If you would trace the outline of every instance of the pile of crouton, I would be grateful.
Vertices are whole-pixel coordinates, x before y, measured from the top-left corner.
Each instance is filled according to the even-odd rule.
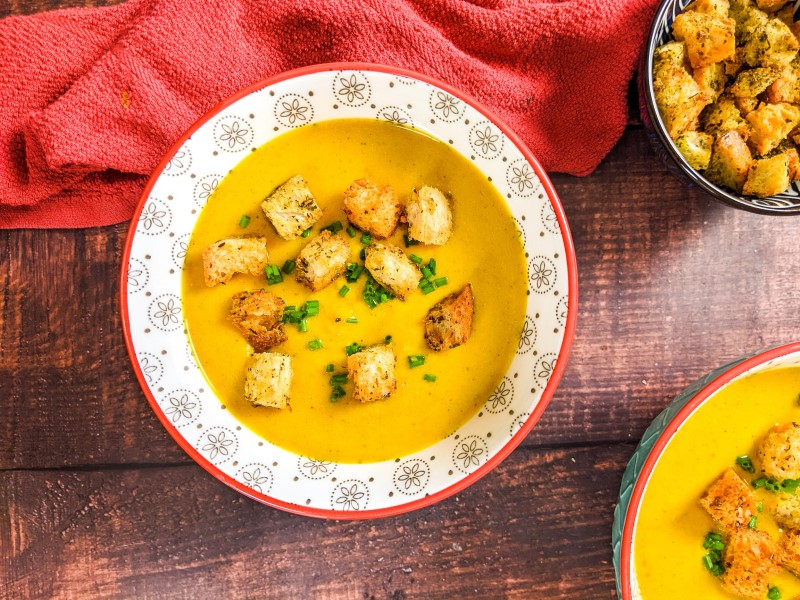
[[[419,289],[421,271],[400,247],[388,240],[401,223],[407,223],[407,236],[410,241],[430,245],[444,245],[452,234],[453,220],[451,203],[441,191],[428,185],[411,191],[404,207],[389,185],[377,185],[366,179],[358,179],[342,195],[343,210],[349,222],[375,240],[365,249],[364,266],[375,281],[402,301]],[[252,289],[233,295],[229,319],[253,347],[254,353],[247,369],[244,396],[255,406],[289,408],[292,376],[292,356],[270,351],[287,340],[287,335],[283,327],[285,303],[279,296],[263,289]],[[299,174],[283,183],[261,203],[261,208],[281,239],[292,240],[306,236],[324,214],[305,179]],[[222,239],[209,245],[203,252],[204,279],[207,286],[225,284],[238,272],[261,277],[270,264],[266,238],[255,236]],[[314,293],[326,287],[345,274],[350,257],[350,243],[338,232],[326,228],[310,239],[295,259],[295,279]],[[389,342],[364,348],[347,358],[348,380],[354,383],[353,398],[364,403],[387,398],[396,390],[395,366],[396,358]],[[424,322],[424,335],[429,347],[437,352],[465,344],[470,335],[474,308],[471,285],[467,283],[462,290],[443,299],[431,308]]]
[[[800,160],[796,145],[800,143],[800,63],[798,57],[800,24],[793,22],[792,3],[777,0],[695,0],[676,17],[672,26],[674,40],[657,48],[654,53],[653,82],[656,102],[667,132],[690,165],[713,183],[746,195],[764,197],[782,193],[800,176]]]
[[[724,569],[720,578],[723,587],[729,592],[743,598],[763,599],[768,597],[771,579],[784,568],[800,578],[800,495],[795,493],[796,483],[800,483],[800,424],[790,423],[773,427],[760,443],[757,464],[755,460],[749,470],[757,474],[750,483],[730,467],[708,489],[700,502],[711,516],[718,531],[723,537],[725,548],[722,556]],[[758,517],[769,513],[782,529],[779,539],[775,540],[768,532],[758,528]],[[759,502],[753,488],[762,487],[762,482],[769,482],[765,489],[770,490],[765,501]]]

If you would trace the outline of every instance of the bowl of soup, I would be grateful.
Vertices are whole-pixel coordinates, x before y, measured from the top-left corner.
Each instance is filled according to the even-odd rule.
[[[496,117],[464,94],[426,76],[386,66],[347,63],[307,67],[255,84],[216,106],[180,138],[152,174],[131,224],[122,267],[122,314],[128,351],[144,394],[167,431],[199,465],[226,484],[261,503],[308,516],[350,519],[382,517],[430,505],[459,491],[485,475],[525,438],[551,399],[566,364],[576,322],[577,284],[575,255],[563,209],[542,168],[522,142]]]
[[[714,370],[684,390],[648,427],[624,474],[612,532],[618,594],[623,600],[656,600],[670,598],[793,598],[800,595],[800,524],[800,419],[800,343],[793,343],[749,355]]]

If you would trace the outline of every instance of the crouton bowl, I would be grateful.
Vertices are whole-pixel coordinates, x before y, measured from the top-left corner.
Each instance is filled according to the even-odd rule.
[[[798,598],[800,593],[800,425],[800,342],[748,355],[716,369],[686,388],[650,425],[626,468],[615,513],[612,537],[618,594],[622,600],[653,600],[694,597],[728,599]]]
[[[147,400],[169,433],[202,468],[248,497],[283,510],[322,518],[367,519],[405,512],[440,501],[481,478],[514,449],[535,424],[553,394],[565,366],[576,322],[576,262],[568,227],[555,192],[533,156],[505,125],[463,94],[427,77],[390,67],[357,63],[306,67],[251,86],[212,109],[173,146],[150,179],[131,225],[122,268],[122,313],[128,352]]]
[[[639,69],[639,93],[642,118],[653,146],[669,167],[685,181],[695,185],[727,205],[761,214],[787,215],[800,213],[800,160],[796,149],[800,138],[799,30],[792,17],[792,3],[742,0],[664,0],[656,12]]]

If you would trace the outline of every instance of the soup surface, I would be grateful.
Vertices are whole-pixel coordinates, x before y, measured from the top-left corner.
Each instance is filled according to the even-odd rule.
[[[798,399],[800,392],[800,368],[792,367],[759,372],[731,383],[697,409],[675,434],[656,465],[642,499],[634,537],[634,563],[642,600],[674,600],[680,598],[729,599],[738,597],[724,591],[718,580],[704,568],[702,560],[707,551],[702,547],[705,534],[713,530],[712,519],[698,502],[706,490],[738,456],[758,457],[757,446],[769,429],[779,423],[800,422]],[[762,488],[753,491],[766,508],[758,516],[758,529],[767,530],[776,540],[780,529],[770,515],[769,507],[775,496]],[[800,580],[784,571],[769,583],[780,589],[781,597],[787,599],[800,594]],[[749,481],[757,476],[746,473],[737,467],[737,473]]]
[[[518,229],[501,195],[478,169],[449,146],[413,130],[378,120],[346,119],[308,125],[279,136],[245,158],[223,179],[204,206],[188,245],[183,276],[183,304],[185,319],[196,359],[219,399],[241,422],[269,442],[308,457],[337,462],[370,462],[397,458],[436,443],[464,424],[489,397],[513,359],[524,319],[526,302],[526,263]],[[426,295],[417,290],[405,301],[394,299],[370,309],[361,297],[366,278],[346,284],[351,290],[345,297],[339,295],[344,276],[317,293],[295,282],[294,275],[284,275],[284,282],[269,286],[264,277],[237,274],[229,283],[209,288],[204,285],[201,252],[209,244],[229,236],[266,235],[271,264],[282,266],[324,227],[338,220],[348,225],[342,209],[342,192],[355,180],[365,177],[379,184],[389,184],[402,201],[415,186],[432,185],[452,196],[454,230],[446,246],[404,245],[402,224],[389,241],[427,261],[435,257],[438,277],[446,276],[449,283]],[[292,356],[294,374],[291,389],[291,410],[252,407],[243,396],[246,363],[253,350],[226,318],[235,292],[263,288],[282,297],[288,305],[301,305],[310,299],[319,300],[320,314],[309,318],[306,334],[290,323],[284,325],[288,340],[272,350]],[[332,403],[327,364],[333,364],[337,373],[345,372],[346,346],[354,342],[364,345],[380,344],[389,335],[396,358],[397,391],[388,399],[364,404],[351,399],[351,384],[345,385],[348,395]],[[297,173],[304,176],[324,213],[307,239],[281,240],[262,212],[259,203],[279,185]],[[475,299],[475,314],[471,337],[464,346],[436,353],[426,347],[422,322],[430,306],[471,282]],[[351,245],[350,262],[357,262],[362,245],[360,233],[353,238],[340,231]],[[425,364],[411,369],[407,356],[424,354]],[[318,339],[323,346],[311,351],[307,342]],[[246,229],[239,226],[242,214],[251,217]]]

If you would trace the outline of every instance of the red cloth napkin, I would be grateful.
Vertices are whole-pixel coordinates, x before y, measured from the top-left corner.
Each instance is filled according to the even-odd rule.
[[[625,128],[627,87],[657,0],[473,0],[133,0],[108,8],[70,9],[0,20],[0,227],[79,227],[111,224],[129,219],[150,171],[179,135],[219,100],[258,80],[299,66],[334,61],[375,62],[405,67],[443,80],[480,100],[516,130],[547,170],[583,175],[590,173],[613,146]]]

